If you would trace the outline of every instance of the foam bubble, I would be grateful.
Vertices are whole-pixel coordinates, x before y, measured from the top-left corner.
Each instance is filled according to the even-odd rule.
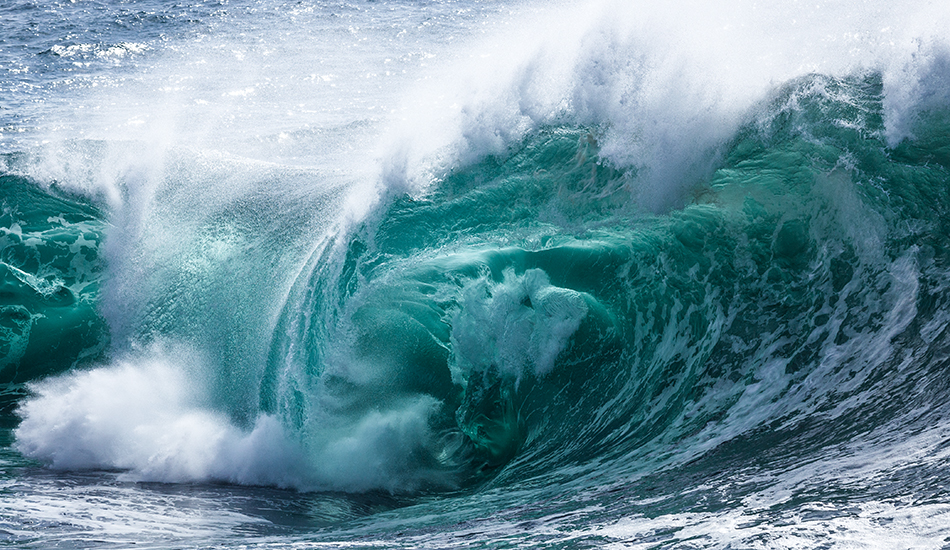
[[[22,402],[17,412],[24,419],[16,431],[16,448],[23,454],[62,470],[121,469],[124,480],[174,482],[219,481],[249,485],[264,485],[311,490],[367,491],[380,488],[394,492],[417,489],[422,485],[453,483],[448,475],[418,462],[419,449],[435,438],[428,423],[440,402],[428,396],[405,400],[385,410],[369,409],[351,417],[315,417],[302,431],[290,431],[277,417],[261,414],[249,425],[241,425],[213,407],[201,374],[208,369],[198,354],[183,348],[157,345],[144,352],[116,361],[112,365],[51,378],[30,386],[34,396]]]
[[[456,380],[467,379],[472,371],[484,371],[492,367],[498,368],[503,375],[518,379],[529,372],[539,376],[550,373],[559,354],[565,350],[572,336],[588,313],[588,308],[583,293],[551,285],[547,276],[541,269],[529,269],[521,277],[507,271],[504,282],[493,285],[483,278],[472,282],[464,289],[461,307],[452,324],[452,338],[456,359],[453,375]]]
[[[243,450],[244,460],[251,463],[290,447],[287,442],[258,450],[255,458],[253,441],[268,437],[280,440],[279,427],[264,418],[248,433],[244,433],[220,414],[204,406],[198,385],[186,375],[186,369],[174,366],[165,358],[153,357],[121,360],[113,366],[78,372],[32,385],[35,396],[20,404],[19,413],[24,420],[16,432],[18,449],[26,455],[46,461],[55,469],[121,468],[129,470],[128,477],[139,480],[168,481],[190,481],[208,479],[269,481],[276,484],[287,484],[283,479],[267,478],[247,472],[232,474],[221,467],[222,460],[236,450]]]

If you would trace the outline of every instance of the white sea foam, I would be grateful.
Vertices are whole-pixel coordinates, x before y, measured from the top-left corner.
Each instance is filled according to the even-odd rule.
[[[526,373],[541,376],[550,373],[559,354],[565,350],[572,336],[588,313],[588,307],[583,294],[572,290],[553,286],[542,270],[532,269],[519,276],[509,272],[502,283],[491,285],[484,279],[473,281],[464,291],[461,308],[456,314],[452,324],[452,341],[456,359],[452,374],[458,382],[467,379],[475,372],[482,372],[492,367],[497,368],[502,375],[520,380]]]
[[[21,451],[59,468],[122,468],[130,478],[169,481],[216,479],[242,483],[358,490],[413,488],[420,477],[406,474],[406,456],[431,437],[426,421],[435,404],[423,399],[389,411],[367,413],[338,433],[315,431],[295,440],[275,418],[256,413],[254,399],[280,301],[261,303],[261,288],[288,287],[292,276],[260,276],[257,265],[277,266],[272,272],[294,274],[307,257],[249,262],[255,269],[232,271],[241,258],[285,246],[289,238],[278,230],[273,239],[245,239],[269,229],[253,212],[238,224],[218,223],[222,212],[260,200],[299,194],[301,204],[316,197],[324,201],[310,213],[321,232],[342,216],[356,222],[372,211],[378,193],[418,191],[453,167],[516,146],[528,132],[546,124],[587,124],[599,133],[601,155],[610,163],[642,169],[633,194],[644,209],[661,210],[675,205],[708,167],[715,148],[733,134],[748,109],[777,85],[809,72],[840,74],[871,69],[884,70],[887,134],[892,144],[909,135],[917,108],[946,100],[946,44],[937,31],[947,8],[871,2],[859,12],[847,4],[786,5],[685,1],[653,5],[610,0],[554,9],[458,48],[439,43],[448,34],[420,37],[397,65],[411,76],[386,75],[387,63],[357,48],[368,39],[380,54],[391,54],[396,32],[355,29],[354,36],[317,38],[282,20],[290,38],[271,45],[223,35],[170,47],[140,79],[74,101],[78,124],[65,126],[66,134],[80,128],[85,141],[59,136],[27,171],[36,178],[106,199],[112,214],[108,246],[111,276],[104,292],[104,310],[121,353],[158,330],[187,331],[189,344],[214,357],[187,365],[163,352],[131,353],[107,367],[70,374],[34,385],[35,397],[23,402],[17,438]],[[471,298],[471,320],[457,319],[456,344],[472,364],[500,362],[519,372],[530,365],[539,375],[548,371],[585,314],[582,296],[557,289],[549,296],[565,306],[544,314],[519,310],[522,296],[544,302],[538,288],[508,281],[493,298]],[[300,191],[306,186],[352,188],[338,197]],[[739,417],[763,404],[750,393],[733,411]],[[748,414],[734,424],[740,432],[762,415]],[[508,321],[523,321],[523,332],[504,330]],[[305,165],[288,179],[284,165]],[[231,420],[249,411],[250,426]],[[234,409],[220,410],[217,401],[231,401]],[[270,285],[247,283],[254,274]],[[371,144],[389,127],[378,148]],[[141,48],[135,55],[160,55]],[[274,225],[299,222],[277,218]]]
[[[26,492],[23,484],[6,480],[0,482],[0,490],[18,493],[16,498],[0,498],[0,526],[5,544],[22,548],[79,547],[92,548],[106,539],[110,545],[143,547],[187,546],[196,539],[216,537],[241,527],[266,524],[266,520],[229,509],[220,501],[198,495],[173,495],[151,492],[130,484],[115,483],[111,476],[104,475],[85,482],[64,483],[56,479],[32,479]]]
[[[280,428],[264,417],[251,432],[243,433],[223,416],[202,405],[204,397],[198,385],[186,376],[185,370],[159,358],[120,361],[115,366],[73,373],[37,384],[32,388],[37,395],[21,404],[20,413],[25,419],[17,430],[17,447],[26,455],[41,459],[60,469],[116,468],[131,470],[129,477],[142,480],[183,481],[218,478],[253,482],[266,468],[255,471],[255,462],[271,459],[290,447],[287,442],[281,442]],[[243,473],[231,474],[225,464],[233,459],[245,463]],[[267,439],[269,434],[276,445],[260,447],[255,455],[255,440]],[[270,478],[270,483],[287,484],[286,479]],[[293,474],[282,468],[280,476]]]
[[[599,135],[602,156],[613,164],[640,169],[633,191],[641,208],[661,211],[682,203],[684,193],[709,167],[717,146],[730,137],[753,105],[765,98],[774,87],[797,77],[817,72],[837,76],[874,71],[884,73],[887,100],[886,122],[892,143],[907,135],[906,127],[916,110],[947,88],[944,84],[946,40],[939,24],[948,20],[947,7],[897,5],[892,2],[870,1],[857,10],[851,4],[820,2],[805,7],[797,3],[762,5],[752,1],[711,3],[685,0],[660,4],[599,0],[566,7],[553,8],[469,46],[469,58],[458,58],[450,65],[441,65],[417,87],[411,89],[395,117],[383,166],[384,181],[419,192],[454,166],[516,147],[527,133],[541,126],[560,123],[588,125]]]
[[[420,443],[430,437],[428,421],[434,402],[420,399],[389,411],[371,411],[344,426],[321,430],[319,425],[305,435],[289,433],[274,416],[260,415],[251,426],[241,426],[213,408],[201,383],[201,359],[184,349],[155,347],[109,366],[69,374],[31,385],[34,396],[24,401],[18,409],[23,421],[16,431],[16,446],[22,454],[41,460],[54,470],[125,469],[120,479],[136,481],[184,482],[213,481],[310,489],[361,491],[380,488],[398,491],[415,488],[429,479],[411,460]]]
[[[886,499],[873,498],[845,504],[818,497],[790,506],[789,501],[834,490],[870,494],[906,469],[937,467],[947,459],[948,451],[942,447],[948,432],[946,424],[939,424],[909,438],[885,428],[837,448],[829,449],[795,467],[779,472],[767,472],[746,481],[762,488],[744,497],[741,506],[718,512],[666,514],[655,517],[633,516],[579,530],[567,538],[597,536],[613,540],[604,548],[650,548],[658,537],[666,544],[691,541],[701,548],[718,548],[740,546],[746,548],[813,548],[818,545],[834,548],[904,548],[935,549],[944,547],[947,523],[950,519],[950,506],[944,503],[924,503],[909,495],[894,495]],[[740,485],[744,480],[738,476],[733,480]],[[651,542],[625,542],[647,539]]]
[[[887,117],[887,141],[892,146],[897,145],[902,139],[915,137],[914,126],[919,122],[917,117],[921,112],[937,108],[945,109],[950,102],[950,45],[944,38],[928,37],[914,41],[909,57],[895,63],[893,68],[885,73],[886,94],[884,101]]]

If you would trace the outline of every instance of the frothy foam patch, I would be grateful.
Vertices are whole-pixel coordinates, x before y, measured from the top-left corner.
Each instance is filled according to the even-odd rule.
[[[265,525],[267,520],[229,509],[227,499],[211,495],[176,495],[146,490],[133,485],[109,483],[111,476],[103,475],[101,483],[64,483],[57,479],[31,480],[28,492],[14,481],[0,481],[0,489],[7,494],[16,493],[16,498],[0,498],[0,523],[4,546],[35,547],[94,547],[104,539],[117,546],[185,547],[190,545],[186,541],[201,537],[211,537],[222,532],[238,531],[252,525]],[[42,543],[37,542],[37,532],[43,532]]]
[[[471,372],[480,372],[495,366],[504,375],[519,379],[525,374],[531,373],[539,376],[551,372],[559,354],[565,350],[570,340],[588,313],[588,307],[583,295],[573,290],[553,286],[544,271],[532,268],[519,277],[509,272],[502,283],[493,285],[484,279],[476,280],[465,289],[461,310],[457,313],[453,322],[452,338],[456,355],[455,379],[467,378]]]
[[[300,451],[284,436],[278,422],[263,416],[249,432],[242,431],[222,415],[202,406],[200,394],[183,370],[162,359],[152,359],[123,361],[111,367],[79,372],[32,385],[35,397],[24,402],[18,410],[24,421],[16,431],[18,449],[26,455],[48,462],[53,468],[64,469],[116,468],[129,470],[125,477],[132,480],[175,481],[218,480],[287,486],[300,482],[294,464],[301,461]],[[284,462],[274,470],[275,462]]]
[[[917,41],[909,58],[885,74],[885,90],[886,135],[889,146],[895,146],[905,138],[916,138],[914,128],[919,122],[920,113],[929,110],[946,110],[950,105],[950,46],[945,42],[932,39]]]
[[[418,400],[396,410],[371,412],[347,424],[347,430],[315,430],[303,436],[287,429],[273,416],[261,415],[250,428],[241,427],[208,406],[195,374],[153,351],[151,356],[118,361],[112,366],[70,374],[31,385],[35,396],[23,402],[18,411],[23,420],[16,432],[16,448],[25,455],[45,462],[57,470],[123,469],[123,480],[173,482],[218,481],[250,485],[263,485],[312,490],[364,491],[381,488],[395,492],[414,489],[431,478],[431,472],[420,470],[414,454],[429,435],[428,419],[436,403]]]

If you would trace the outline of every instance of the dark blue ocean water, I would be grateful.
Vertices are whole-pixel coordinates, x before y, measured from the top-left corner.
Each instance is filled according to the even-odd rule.
[[[194,3],[84,1],[43,4],[13,0],[0,7],[0,546],[30,548],[944,548],[950,541],[948,362],[950,351],[950,50],[947,7],[885,3],[699,3],[418,1],[315,2],[225,1]]]

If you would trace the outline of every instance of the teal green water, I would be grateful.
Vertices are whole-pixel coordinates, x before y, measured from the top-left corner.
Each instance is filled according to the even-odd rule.
[[[0,180],[0,199],[2,234],[0,238],[0,336],[0,392],[3,410],[8,414],[15,399],[24,396],[24,383],[100,359],[108,344],[108,328],[97,310],[100,286],[105,266],[101,251],[105,225],[102,212],[84,201],[68,197],[53,190],[42,190],[29,180],[12,175],[1,175]]]
[[[844,79],[812,75],[791,83],[755,111],[733,139],[708,155],[714,168],[682,198],[683,206],[659,215],[640,211],[634,201],[638,171],[611,166],[598,156],[597,128],[551,127],[534,132],[508,154],[458,168],[422,197],[395,197],[380,214],[323,250],[291,294],[277,328],[261,387],[261,407],[308,438],[321,430],[309,422],[327,412],[351,419],[426,398],[435,400],[428,419],[438,435],[422,443],[406,468],[516,481],[562,468],[635,470],[691,451],[673,449],[715,444],[758,425],[792,425],[834,412],[853,421],[838,437],[887,423],[911,405],[889,397],[911,381],[897,367],[910,356],[919,375],[937,367],[927,359],[944,334],[948,204],[947,111],[922,112],[914,129],[917,138],[889,148],[884,138],[881,79],[874,74]]]
[[[372,547],[408,545],[435,537],[445,546],[472,540],[572,546],[573,537],[592,545],[621,540],[623,528],[658,541],[684,541],[665,521],[685,513],[708,529],[732,512],[743,517],[741,530],[777,529],[802,507],[817,506],[823,522],[860,518],[860,507],[910,494],[920,506],[945,502],[940,457],[890,469],[890,478],[849,476],[869,461],[891,464],[889,456],[865,457],[857,448],[925,438],[946,419],[950,258],[950,109],[924,108],[911,120],[911,136],[893,145],[886,140],[882,77],[872,72],[846,78],[812,75],[792,81],[749,112],[735,136],[700,155],[707,168],[667,212],[650,212],[636,203],[650,166],[615,166],[598,153],[605,128],[563,124],[537,129],[507,151],[452,170],[422,194],[387,196],[365,219],[334,234],[313,252],[296,278],[257,265],[291,265],[308,247],[288,242],[282,230],[260,231],[262,220],[282,215],[255,198],[222,209],[214,223],[199,220],[181,234],[205,240],[183,249],[209,252],[223,233],[243,252],[201,256],[215,265],[142,280],[158,285],[112,346],[101,303],[102,289],[114,285],[106,259],[109,210],[10,172],[2,176],[2,380],[6,423],[21,421],[14,446],[23,455],[62,469],[120,470],[141,481],[274,485],[304,492],[260,496],[282,502],[280,520],[309,541],[362,540]],[[132,365],[135,351],[186,336],[208,371]],[[228,315],[230,297],[242,304],[238,317],[196,331],[200,321]],[[253,337],[227,328],[252,316],[261,309]],[[180,440],[154,427],[150,419],[181,431]],[[646,527],[624,527],[621,517],[641,519]],[[119,411],[130,418],[101,419],[102,411]],[[201,386],[208,396],[189,398],[190,385]],[[934,457],[942,444],[920,443]]]
[[[323,548],[945,548],[950,537],[950,170],[950,7],[937,2],[678,2],[475,0],[255,0],[40,2],[0,1],[0,547],[37,549],[116,548],[302,549]]]

